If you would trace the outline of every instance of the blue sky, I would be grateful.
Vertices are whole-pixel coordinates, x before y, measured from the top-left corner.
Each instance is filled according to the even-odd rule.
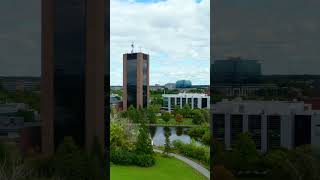
[[[165,0],[111,0],[111,69],[111,85],[122,85],[122,54],[127,53],[131,51],[131,43],[134,42],[135,46],[135,51],[140,51],[150,54],[150,84],[164,84],[170,82],[174,82],[180,79],[187,79],[191,80],[193,84],[209,84],[209,79],[210,71],[209,67],[210,61],[210,39],[209,41],[210,33],[210,15],[209,0]]]

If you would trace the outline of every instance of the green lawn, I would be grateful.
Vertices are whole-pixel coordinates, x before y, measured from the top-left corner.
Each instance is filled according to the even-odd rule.
[[[157,119],[157,124],[161,124],[172,125],[195,125],[192,123],[192,119],[190,118],[183,118],[183,122],[180,123],[176,122],[177,121],[173,118],[171,118],[169,122],[166,122],[164,121],[160,118]]]
[[[147,168],[138,167],[134,166],[123,166],[111,165],[111,180],[141,180],[145,179],[156,180],[203,180],[207,179],[189,166],[179,160],[172,157],[168,158],[165,158],[160,155],[156,156],[156,163],[153,167]]]

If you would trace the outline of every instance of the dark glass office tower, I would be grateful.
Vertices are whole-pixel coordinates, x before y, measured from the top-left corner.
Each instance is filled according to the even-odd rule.
[[[43,134],[42,147],[43,152],[49,154],[53,153],[55,149],[63,140],[65,136],[70,136],[75,140],[76,144],[88,150],[92,147],[94,137],[97,137],[100,144],[104,147],[105,139],[104,96],[105,63],[106,59],[105,38],[105,0],[42,0],[42,78],[41,101],[41,113]]]
[[[123,57],[123,109],[125,110],[132,105],[132,106],[137,108],[142,107],[147,107],[149,96],[149,55],[142,53],[132,53],[130,54],[124,54]]]

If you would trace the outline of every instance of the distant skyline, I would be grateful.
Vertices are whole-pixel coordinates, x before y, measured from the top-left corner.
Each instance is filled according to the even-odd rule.
[[[141,51],[150,55],[150,84],[163,84],[173,82],[183,79],[191,80],[193,84],[209,84],[210,74],[210,7],[209,0],[195,1],[197,0],[168,0],[164,1],[156,0],[139,0],[135,1],[129,0],[111,0],[111,29],[110,58],[111,62],[110,75],[111,85],[122,85],[122,54],[131,52],[131,44],[134,40],[135,47],[135,51]]]

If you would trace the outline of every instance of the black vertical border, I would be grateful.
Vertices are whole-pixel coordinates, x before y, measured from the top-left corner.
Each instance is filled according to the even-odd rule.
[[[105,32],[104,36],[105,40],[105,49],[106,47],[105,54],[106,52],[105,57],[106,58],[105,63],[105,84],[104,83],[105,93],[105,121],[105,150],[107,169],[106,168],[107,174],[107,179],[110,179],[110,1],[108,0],[104,0],[105,2]]]
[[[214,153],[213,148],[214,150],[213,131],[213,121],[212,110],[214,105],[213,98],[213,80],[212,76],[213,72],[212,65],[214,62],[213,53],[214,55],[214,48],[213,44],[214,37],[213,39],[214,30],[213,32],[214,22],[214,12],[215,14],[214,6],[215,8],[214,4],[215,0],[211,0],[210,3],[210,87],[209,85],[210,91],[210,134],[211,138],[210,149],[210,180],[213,180],[213,169]]]

